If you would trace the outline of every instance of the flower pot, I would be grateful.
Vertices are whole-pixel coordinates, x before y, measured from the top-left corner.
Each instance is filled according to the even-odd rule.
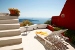
[[[47,25],[47,29],[52,30],[50,31],[54,31],[54,29],[51,25]]]
[[[10,14],[14,15],[16,12],[15,10],[10,10]]]
[[[20,11],[19,10],[14,8],[10,8],[9,10],[10,12],[10,16],[19,16],[20,14],[19,15]]]

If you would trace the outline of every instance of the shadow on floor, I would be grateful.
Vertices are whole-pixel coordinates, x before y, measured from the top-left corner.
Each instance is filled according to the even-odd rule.
[[[22,36],[27,36],[27,34],[22,34]]]
[[[30,32],[31,31],[24,32],[26,31],[22,32],[21,36],[22,35],[23,36],[27,36]]]
[[[75,45],[70,42],[67,40],[66,42],[69,43],[75,50]]]

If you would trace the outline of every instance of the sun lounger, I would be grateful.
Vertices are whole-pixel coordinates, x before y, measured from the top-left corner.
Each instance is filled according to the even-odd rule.
[[[49,34],[48,36],[43,36],[44,35],[36,34],[36,37],[39,37],[45,41],[45,46],[47,44],[47,45],[49,49],[52,49],[52,50],[65,50],[66,49],[66,46],[64,44],[61,39],[63,39],[64,40],[63,37],[61,37],[62,36],[61,33],[62,33],[68,30],[67,29],[64,30],[55,31]],[[52,49],[53,46],[53,49]],[[59,44],[59,43],[61,43]],[[61,35],[61,36],[60,35]],[[50,46],[50,47],[49,47]],[[54,48],[55,48],[55,49]]]

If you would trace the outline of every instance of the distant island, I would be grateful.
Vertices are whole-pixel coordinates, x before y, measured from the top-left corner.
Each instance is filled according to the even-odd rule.
[[[19,18],[19,21],[20,23],[26,20],[27,20],[33,23],[34,24],[44,24],[47,20],[51,20],[51,18]]]

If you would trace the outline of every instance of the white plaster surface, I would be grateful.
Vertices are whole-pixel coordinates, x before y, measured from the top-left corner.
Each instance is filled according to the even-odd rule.
[[[28,33],[26,36],[22,36],[22,41],[23,49],[26,50],[46,50],[46,49],[38,40],[34,38],[36,36],[35,31],[38,31],[36,30],[40,31],[39,30],[49,32],[47,33],[51,33],[51,31],[47,29],[39,29],[35,30],[28,32]],[[69,43],[67,46],[69,49],[66,50],[75,50]],[[22,33],[23,34],[26,32]]]
[[[28,32],[27,36],[22,36],[22,40],[23,48],[25,50],[46,50],[44,46],[36,39],[34,37],[36,36],[35,31],[37,30],[32,31]],[[43,31],[48,31],[49,33],[49,30],[45,29],[44,28]],[[40,29],[38,30],[42,30],[42,29]],[[23,32],[22,34],[24,34]]]

